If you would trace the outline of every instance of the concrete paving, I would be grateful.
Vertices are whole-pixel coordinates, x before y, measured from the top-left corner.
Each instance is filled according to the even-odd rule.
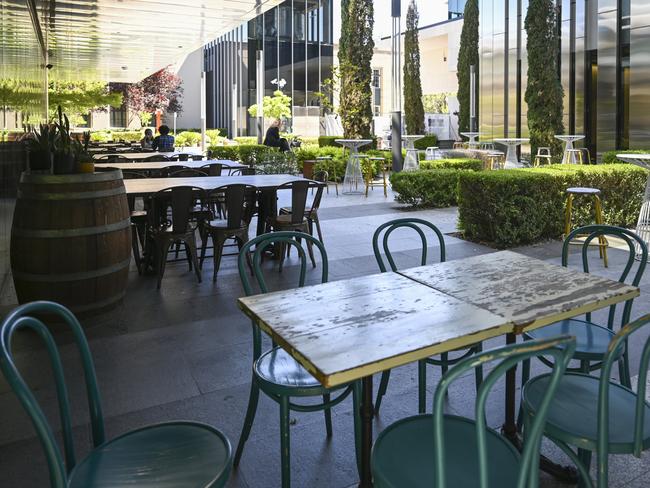
[[[237,308],[235,299],[242,295],[234,256],[223,257],[217,284],[211,282],[212,266],[208,261],[203,269],[203,283],[199,284],[184,262],[169,264],[161,290],[157,292],[155,276],[140,276],[132,268],[127,298],[117,309],[84,322],[96,365],[106,419],[107,438],[149,423],[188,418],[217,426],[237,445],[249,393],[252,340],[250,323]],[[396,217],[415,216],[430,220],[446,234],[456,232],[457,213],[456,208],[414,211],[383,197],[381,190],[376,188],[367,199],[362,196],[336,196],[333,188],[325,195],[320,213],[330,267],[330,281],[378,272],[370,241],[375,227]],[[357,479],[353,448],[351,404],[348,400],[334,409],[334,437],[326,438],[322,413],[294,413],[291,428],[293,487],[354,487]],[[41,487],[49,485],[44,457],[31,424],[5,382],[0,379],[0,487]],[[234,472],[228,487],[280,487],[279,446],[279,409],[275,403],[262,396],[255,423],[239,469]],[[58,430],[56,400],[45,353],[30,337],[19,337],[16,346],[18,363]],[[417,413],[417,372],[414,364],[396,369],[375,425],[375,435],[396,420]],[[78,358],[66,333],[58,333],[73,405],[74,433],[80,453],[86,453],[91,441]],[[636,488],[650,486],[650,454],[638,459],[628,456],[611,456],[610,486]],[[474,382],[470,373],[452,387],[447,407],[451,413],[473,416]],[[392,243],[400,267],[419,265],[419,240],[413,232],[399,231]],[[491,252],[496,250],[446,235],[448,261]],[[552,242],[520,248],[515,251],[559,264],[560,242]],[[503,383],[499,383],[491,396],[486,413],[489,423],[496,428],[503,422]],[[295,273],[296,256],[290,258],[282,275],[272,271],[274,263],[266,263],[274,286],[289,288]],[[642,282],[643,296],[634,303],[633,318],[649,311],[650,272]],[[623,253],[611,249],[612,266],[605,270],[596,263],[594,272],[612,277]],[[555,460],[566,461],[565,457],[547,441],[543,450]],[[428,389],[432,395],[441,372],[430,367]],[[554,487],[563,485],[542,474],[542,487]],[[636,365],[640,341],[634,341],[632,365]],[[309,282],[318,282],[320,269],[308,273]],[[438,250],[431,240],[430,260],[436,260]],[[502,345],[504,339],[490,340],[486,347]],[[594,314],[596,321],[605,319],[605,311]],[[544,371],[539,364],[533,371]]]

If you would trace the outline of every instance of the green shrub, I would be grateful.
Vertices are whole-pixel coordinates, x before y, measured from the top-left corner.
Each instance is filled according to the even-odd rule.
[[[91,132],[90,140],[93,142],[102,142],[100,143],[108,142],[112,140],[112,136],[110,132],[111,131],[94,131],[96,132]]]
[[[414,144],[415,149],[424,150],[428,147],[433,147],[437,145],[438,141],[436,134],[429,134],[418,140]]]
[[[442,168],[464,170],[481,171],[483,168],[483,163],[480,159],[460,158],[455,159],[426,160],[420,161],[420,168],[423,169],[444,169]]]
[[[253,167],[264,162],[278,153],[278,149],[262,145],[245,145],[241,144],[230,146],[210,146],[207,151],[211,158],[218,159],[224,159],[238,161]]]
[[[629,164],[625,161],[619,160],[616,156],[621,153],[634,154],[650,154],[650,150],[618,150],[616,151],[610,151],[603,153],[602,158],[602,164]]]
[[[219,130],[217,129],[210,129],[206,130],[206,136],[208,140],[207,143],[210,144],[214,145],[218,143],[220,139],[221,134]]]
[[[187,147],[196,146],[200,144],[202,138],[200,133],[192,132],[188,131],[184,131],[180,133],[175,137],[175,146],[180,147]]]
[[[456,205],[457,199],[457,190],[459,175],[466,170],[448,169],[431,169],[416,171],[406,171],[392,174],[390,180],[392,188],[397,194],[396,199],[399,203],[404,203],[419,207],[427,207],[442,208]]]
[[[633,165],[611,164],[607,165],[554,165],[544,168],[473,172],[467,171],[460,173],[458,189],[459,227],[468,239],[491,243],[500,248],[506,248],[527,244],[544,239],[559,238],[563,231],[566,188],[578,186],[600,188],[603,205],[603,216],[606,224],[630,228],[635,225],[643,198],[644,189],[648,172]],[[593,224],[593,207],[591,198],[579,197],[574,201],[573,220],[575,225]]]
[[[237,142],[242,145],[256,145],[257,143],[257,136],[245,136],[241,137],[235,137],[233,140]]]
[[[231,145],[233,146],[209,146],[208,150],[208,154],[210,158],[215,159],[238,161],[239,159],[239,152],[238,150],[239,146]]]
[[[342,136],[319,136],[318,139],[318,143],[319,147],[340,147],[338,143],[335,142],[336,139],[341,139],[344,137]]]
[[[142,139],[143,135],[143,131],[138,130],[138,131],[112,131],[112,137],[114,141],[138,142]]]

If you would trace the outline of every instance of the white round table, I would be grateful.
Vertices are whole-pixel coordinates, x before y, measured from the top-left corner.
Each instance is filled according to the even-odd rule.
[[[644,198],[637,224],[636,233],[649,247],[650,245],[650,174],[647,181]],[[621,160],[641,167],[650,170],[650,154],[628,154],[623,153],[617,154],[617,158]],[[637,249],[637,257],[640,253],[640,249]]]
[[[425,135],[403,135],[402,139],[406,153],[403,165],[403,171],[410,171],[417,170],[420,168],[419,159],[419,155],[418,150],[414,148],[414,144],[417,140],[422,139]]]
[[[498,139],[494,139],[494,142],[507,146],[507,150],[504,167],[505,169],[520,168],[524,165],[517,159],[516,148],[521,144],[530,142],[528,138],[502,138]]]
[[[357,157],[359,148],[372,142],[370,139],[336,139],[335,142],[349,149],[349,154],[343,185],[342,194],[364,194],[364,181],[359,158]]]
[[[573,153],[569,153],[568,151],[574,149],[573,143],[586,137],[583,135],[554,135],[555,138],[564,142],[565,146],[562,160],[562,164],[576,164],[575,156]]]
[[[462,132],[461,135],[465,136],[469,139],[468,144],[469,148],[474,148],[479,145],[477,140],[476,142],[476,138],[480,136],[482,134],[479,132]]]

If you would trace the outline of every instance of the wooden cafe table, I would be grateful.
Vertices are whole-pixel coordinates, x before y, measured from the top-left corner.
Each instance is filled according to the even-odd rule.
[[[238,303],[243,312],[299,362],[327,388],[362,379],[363,390],[361,405],[362,435],[361,488],[371,487],[370,455],[372,443],[372,374],[505,334],[507,343],[514,343],[518,334],[639,296],[639,289],[604,278],[551,264],[508,251],[489,254],[394,272],[389,272],[295,289],[239,298]],[[516,438],[515,397],[515,368],[506,375],[506,405],[504,434]]]

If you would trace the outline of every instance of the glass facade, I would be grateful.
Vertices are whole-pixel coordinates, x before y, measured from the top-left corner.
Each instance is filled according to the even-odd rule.
[[[287,122],[291,126],[298,117],[320,117],[320,98],[315,94],[321,91],[323,81],[332,77],[333,55],[333,0],[288,0],[227,34],[204,46],[204,62],[206,74],[206,114],[208,127],[225,128],[232,137],[256,134],[256,124],[247,111],[248,107],[256,103],[258,82],[257,63],[258,52],[263,60],[264,95],[271,95],[278,87],[278,82],[284,80],[283,92],[292,98],[292,120]]]
[[[585,144],[594,153],[617,149],[647,148],[650,134],[650,17],[650,3],[645,0],[555,0],[558,11],[558,27],[560,51],[558,74],[564,90],[563,113],[565,133],[586,134]],[[525,18],[528,4],[527,0],[480,0],[479,57],[480,129],[486,139],[498,137],[527,137],[526,108],[524,98],[527,77]]]
[[[467,0],[448,0],[448,19],[453,19],[458,18],[463,16],[465,5]]]

